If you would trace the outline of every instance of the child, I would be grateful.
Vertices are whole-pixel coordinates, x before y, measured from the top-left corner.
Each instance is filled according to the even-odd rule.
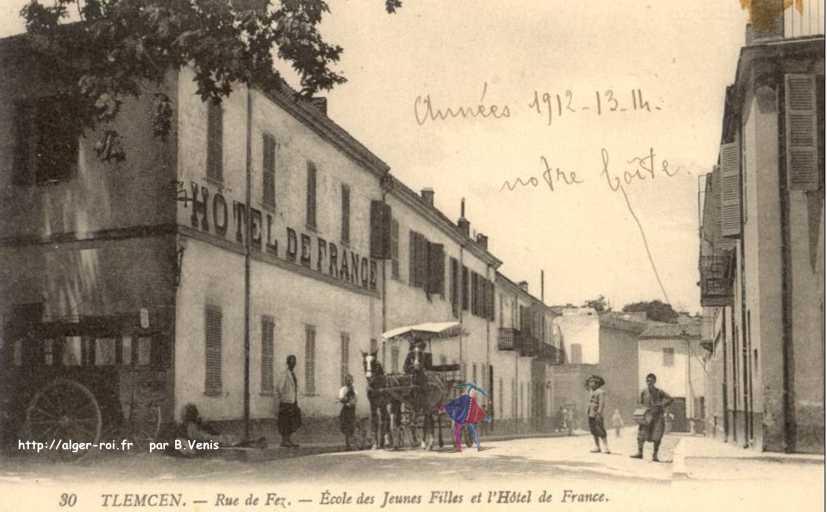
[[[603,378],[596,375],[592,375],[587,382],[590,388],[589,402],[588,411],[589,427],[595,442],[595,449],[591,450],[592,453],[601,453],[600,440],[602,440],[605,446],[605,453],[611,453],[607,441],[607,435],[604,424],[604,412],[606,395],[603,386],[605,382]]]

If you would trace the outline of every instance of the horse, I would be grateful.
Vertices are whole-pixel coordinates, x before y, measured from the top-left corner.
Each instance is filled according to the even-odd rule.
[[[362,351],[362,364],[367,382],[367,398],[369,403],[371,428],[374,437],[373,448],[392,447],[391,433],[396,431],[397,423],[401,409],[401,402],[381,389],[387,385],[388,376],[385,375],[383,367],[376,357],[377,352],[366,353]]]
[[[422,441],[421,448],[428,450],[432,448],[434,437],[434,413],[438,414],[448,394],[449,385],[444,377],[440,372],[430,371],[430,360],[427,364],[423,363],[423,353],[421,343],[416,343],[412,351],[413,357],[410,365],[406,365],[406,371],[412,374],[413,383],[415,384],[410,397],[416,413],[422,415],[423,419]],[[439,445],[443,446],[441,422],[441,416],[438,416],[439,427],[438,431],[439,439]]]

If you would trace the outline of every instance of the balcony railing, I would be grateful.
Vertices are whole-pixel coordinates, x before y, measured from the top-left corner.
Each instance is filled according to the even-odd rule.
[[[520,337],[520,331],[512,328],[500,328],[498,336],[497,345],[498,350],[504,351],[519,350],[521,338]]]
[[[530,335],[522,334],[521,339],[519,343],[519,351],[521,356],[526,357],[533,357],[537,355],[539,348],[539,340]]]

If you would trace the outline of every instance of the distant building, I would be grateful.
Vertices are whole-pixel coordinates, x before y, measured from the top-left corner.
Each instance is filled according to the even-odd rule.
[[[706,178],[700,245],[700,277],[701,303],[704,308],[704,345],[707,350],[708,435],[757,450],[824,453],[824,9],[812,9],[820,4],[807,0],[802,11],[791,4],[785,11],[781,0],[765,3],[780,13],[771,25],[758,31],[748,27],[746,46],[742,48],[733,84],[727,88],[718,165]]]
[[[704,374],[703,359],[704,351],[700,344],[700,321],[694,321],[690,323],[671,323],[649,322],[639,337],[638,374],[638,392],[644,388],[646,375],[653,372],[657,377],[657,387],[667,392],[674,400],[669,410],[674,416],[672,431],[693,431],[692,421],[698,421],[704,417],[705,400],[704,395]]]

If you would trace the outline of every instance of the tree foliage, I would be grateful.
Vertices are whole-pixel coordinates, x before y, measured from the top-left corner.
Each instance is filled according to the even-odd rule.
[[[611,311],[611,308],[607,300],[603,295],[599,295],[597,298],[585,301],[583,305],[584,307],[588,307],[594,309],[598,313],[602,313]]]
[[[319,31],[319,25],[330,7],[322,0],[283,0],[278,4],[269,0],[53,0],[49,5],[33,0],[21,10],[32,49],[41,62],[57,67],[65,81],[59,93],[77,104],[82,114],[79,120],[85,129],[112,123],[118,115],[123,99],[142,95],[144,83],[160,84],[168,70],[191,65],[195,71],[196,90],[202,99],[217,102],[228,96],[236,83],[253,84],[263,88],[281,89],[284,81],[274,66],[276,58],[288,62],[300,79],[299,95],[310,96],[346,81],[334,68],[344,49],[326,41]],[[155,94],[153,134],[163,138],[170,132],[172,111],[170,99],[162,94]],[[103,159],[123,158],[122,151],[111,149],[117,145],[117,132],[110,128],[103,131],[95,149]],[[385,0],[385,9],[392,14],[401,6],[401,0]]]
[[[672,307],[671,304],[665,303],[659,300],[652,300],[633,303],[627,305],[623,307],[623,312],[646,312],[647,319],[657,321],[672,323],[676,322],[679,315]]]

